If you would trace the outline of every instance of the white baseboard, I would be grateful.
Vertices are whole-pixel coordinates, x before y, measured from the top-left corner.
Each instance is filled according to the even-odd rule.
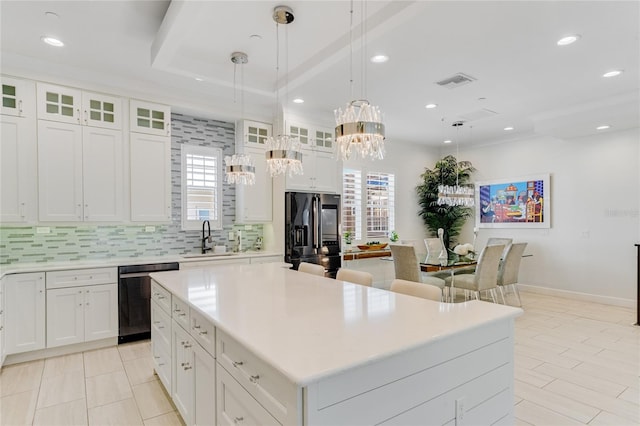
[[[75,353],[112,346],[116,346],[118,343],[118,336],[110,338],[107,338],[99,340],[44,349],[8,355],[2,365],[8,365],[31,361]]]
[[[574,299],[598,303],[631,308],[635,308],[636,302],[632,299],[627,299],[615,297],[590,294],[550,288],[523,284],[518,284],[519,291],[555,296]]]

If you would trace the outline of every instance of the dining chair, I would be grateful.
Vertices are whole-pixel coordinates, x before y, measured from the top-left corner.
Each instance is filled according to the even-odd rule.
[[[508,248],[512,244],[513,240],[512,238],[504,238],[492,237],[487,240],[487,246],[496,245],[504,245],[505,247],[503,251],[502,258],[503,260],[506,256],[506,253]]]
[[[425,276],[421,274],[420,266],[416,254],[414,245],[408,245],[392,244],[390,247],[393,259],[395,272],[395,278],[409,281],[418,282],[434,285],[442,289],[445,285],[445,281],[440,278],[429,276]]]
[[[373,282],[373,275],[365,271],[360,271],[344,268],[340,268],[337,273],[336,279],[362,285],[371,287]]]
[[[494,303],[497,303],[497,283],[499,264],[504,249],[504,245],[495,245],[491,246],[486,246],[482,251],[479,257],[475,273],[471,274],[454,275],[445,279],[445,285],[450,287],[452,301],[455,297],[455,289],[461,289],[465,290],[465,298],[466,300],[469,292],[473,292],[476,299],[480,300],[480,293],[484,291],[489,293]]]
[[[307,273],[320,276],[324,276],[325,274],[325,270],[323,266],[318,264],[314,264],[306,262],[301,262],[298,267],[298,271]]]
[[[427,251],[427,257],[438,258],[443,249],[442,244],[439,238],[435,237],[436,238],[425,238],[424,241]]]
[[[441,288],[434,285],[409,281],[401,279],[394,279],[391,284],[390,290],[394,292],[422,298],[437,301],[442,301],[442,292]]]
[[[512,287],[517,300],[518,306],[521,306],[521,300],[517,286],[520,266],[522,256],[527,245],[526,241],[525,243],[515,243],[510,245],[507,249],[506,254],[501,261],[498,273],[497,283],[505,305],[506,303],[503,287]]]

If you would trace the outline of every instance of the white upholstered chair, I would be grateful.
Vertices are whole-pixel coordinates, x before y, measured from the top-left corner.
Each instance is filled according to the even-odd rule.
[[[320,276],[324,276],[325,275],[325,271],[323,266],[318,264],[314,264],[306,262],[301,262],[298,267],[298,271],[307,273]]]
[[[416,254],[414,245],[408,245],[392,244],[390,247],[393,257],[395,272],[395,278],[409,281],[418,282],[434,285],[442,289],[445,285],[445,281],[443,279],[435,277],[422,275]]]
[[[497,303],[497,282],[499,265],[504,247],[504,245],[495,245],[491,246],[486,246],[482,251],[479,258],[475,273],[469,274],[454,275],[445,279],[446,285],[451,287],[452,298],[455,297],[455,289],[464,289],[467,296],[470,291],[474,294],[476,299],[480,299],[480,293],[484,291],[489,293],[494,303]]]
[[[366,286],[372,286],[373,280],[373,275],[365,271],[360,271],[343,268],[340,268],[337,273],[336,279]]]
[[[519,271],[522,256],[527,245],[526,241],[525,243],[514,243],[509,245],[506,250],[506,254],[504,255],[499,268],[497,281],[503,300],[506,305],[506,300],[504,296],[504,287],[512,287],[517,300],[518,306],[521,306],[521,300],[517,287]]]
[[[442,301],[442,289],[434,285],[398,279],[394,279],[391,284],[390,291],[395,292],[436,301]]]

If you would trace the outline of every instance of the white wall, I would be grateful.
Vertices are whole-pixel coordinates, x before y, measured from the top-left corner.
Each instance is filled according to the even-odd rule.
[[[611,302],[629,302],[636,297],[636,252],[634,244],[640,242],[640,183],[639,178],[640,160],[639,145],[640,135],[638,129],[627,131],[609,132],[589,137],[566,140],[546,137],[461,151],[458,159],[470,160],[477,169],[473,176],[474,181],[480,181],[544,173],[551,173],[551,191],[550,196],[551,208],[551,229],[480,229],[477,244],[482,248],[489,236],[505,236],[530,243],[526,251],[535,256],[523,259],[520,276],[520,283],[560,290],[625,299]],[[464,228],[460,241],[471,241],[473,224],[471,219]]]

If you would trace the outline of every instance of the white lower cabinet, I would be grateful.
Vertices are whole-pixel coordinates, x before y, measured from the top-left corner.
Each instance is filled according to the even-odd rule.
[[[114,337],[118,335],[118,304],[117,283],[100,285],[54,289],[47,290],[47,347],[53,347]]]
[[[116,282],[117,272],[116,268],[95,268],[91,269],[48,272],[46,276],[47,300],[47,347],[54,347],[114,337],[118,336],[118,290]]]
[[[5,305],[5,333],[6,355],[42,349],[45,347],[45,273],[25,273],[8,275],[3,278],[4,282],[5,297],[8,302]]]
[[[153,360],[155,371],[168,392],[171,392],[172,386],[172,346],[171,317],[152,296],[151,305],[151,339]]]
[[[217,405],[218,409],[217,414],[217,424],[233,426],[241,424],[252,425],[279,425],[281,424],[251,396],[224,368],[220,367],[217,371]]]
[[[215,361],[212,355],[203,349],[196,340],[175,321],[172,321],[172,398],[175,405],[187,425],[210,425],[215,424]]]

